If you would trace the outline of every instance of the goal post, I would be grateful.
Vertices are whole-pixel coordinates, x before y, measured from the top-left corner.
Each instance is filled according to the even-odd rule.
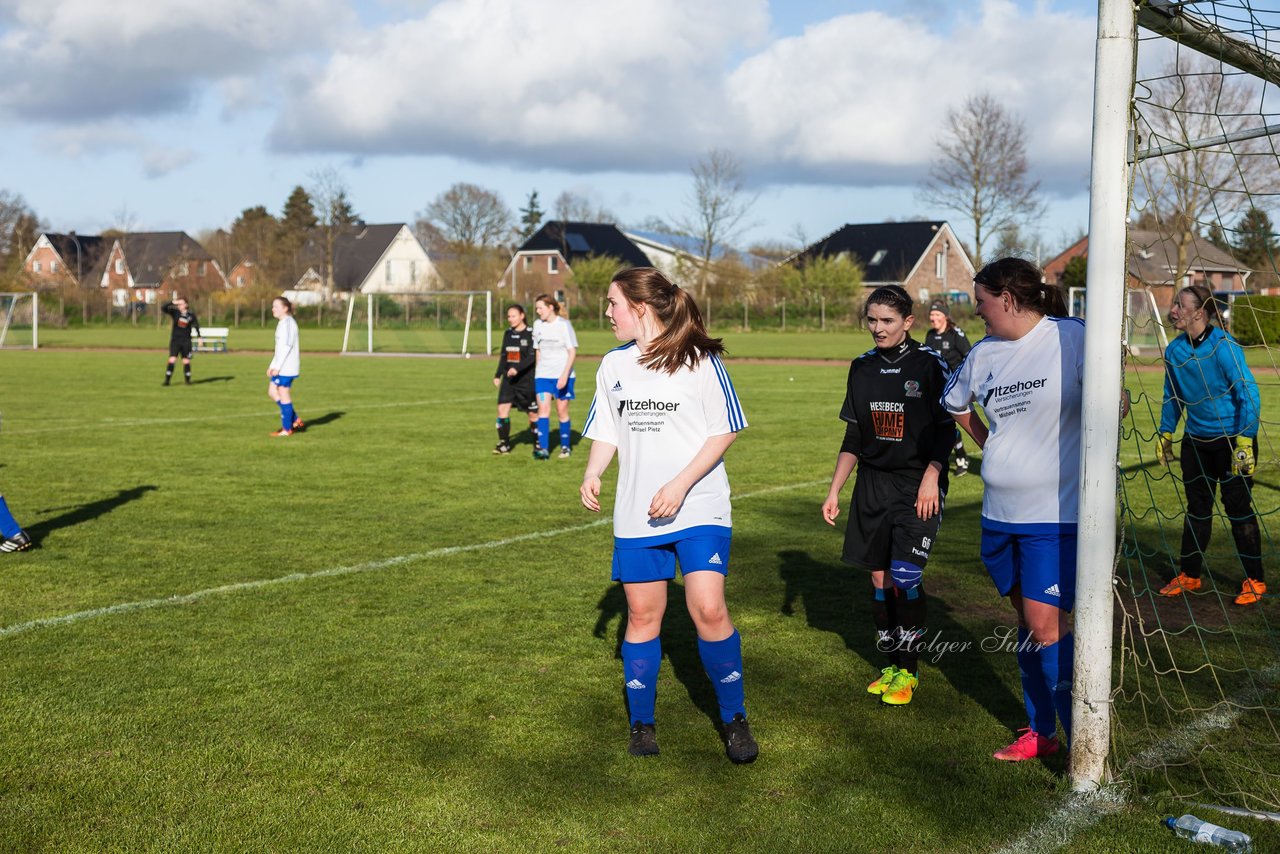
[[[0,292],[0,349],[38,349],[39,339],[39,298],[37,292]]]
[[[349,296],[341,351],[343,354],[384,355],[456,355],[468,357],[478,350],[479,325],[483,323],[483,354],[493,353],[493,292],[478,291],[431,291],[354,293]]]

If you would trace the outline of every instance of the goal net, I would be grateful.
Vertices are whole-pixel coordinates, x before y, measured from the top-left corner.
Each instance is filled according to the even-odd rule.
[[[1280,198],[1280,56],[1280,10],[1259,0],[1211,0],[1176,3],[1148,0],[1138,5],[1129,179],[1124,384],[1134,403],[1121,428],[1110,735],[1110,769],[1140,794],[1259,811],[1280,811],[1280,530],[1280,468],[1277,458],[1280,376],[1276,356],[1280,325],[1280,244],[1273,221]],[[1213,337],[1190,341],[1169,314],[1182,287],[1203,284],[1242,350]],[[1256,430],[1257,471],[1251,479],[1232,474],[1231,467],[1209,457]],[[1266,572],[1274,592],[1237,604],[1249,576]],[[1174,459],[1166,465],[1159,458],[1161,424],[1174,433]],[[1180,574],[1199,574],[1200,587],[1171,585]],[[1261,412],[1248,402],[1255,384]]]
[[[39,340],[39,296],[33,292],[0,292],[0,349],[37,349]]]
[[[493,350],[494,322],[493,293],[488,291],[430,291],[366,294],[353,294],[348,305],[342,348],[342,354],[389,355],[459,355],[490,354]]]

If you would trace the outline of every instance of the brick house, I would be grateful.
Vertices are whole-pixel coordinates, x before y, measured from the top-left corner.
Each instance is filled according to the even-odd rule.
[[[837,258],[843,256],[856,260],[864,274],[864,287],[871,288],[887,285],[901,285],[919,305],[943,298],[951,304],[972,305],[974,267],[963,246],[946,221],[913,221],[883,223],[847,224],[792,256],[784,262],[802,266],[805,258],[820,257]]]
[[[24,268],[35,282],[75,280],[75,270],[79,267],[82,284],[109,290],[114,305],[163,302],[174,292],[191,297],[227,288],[228,281],[213,256],[185,232],[140,232],[117,236],[77,236],[72,234],[42,233],[24,263]]]
[[[1149,288],[1162,315],[1170,309],[1175,292],[1187,284],[1206,284],[1213,292],[1244,292],[1250,272],[1246,266],[1224,251],[1197,234],[1185,252],[1186,274],[1178,277],[1178,245],[1172,237],[1155,231],[1130,228],[1128,232],[1126,271],[1126,286],[1133,289]],[[1044,267],[1046,282],[1060,283],[1068,263],[1076,258],[1088,256],[1088,239],[1087,235],[1048,262]]]
[[[548,221],[517,249],[497,284],[498,289],[512,295],[513,299],[531,302],[533,296],[539,293],[559,294],[577,299],[578,294],[573,282],[572,265],[583,258],[606,256],[616,258],[625,266],[655,266],[649,256],[613,224],[576,222]]]

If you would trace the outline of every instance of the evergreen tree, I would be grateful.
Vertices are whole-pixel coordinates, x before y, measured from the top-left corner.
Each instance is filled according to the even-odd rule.
[[[1269,215],[1263,210],[1256,207],[1250,207],[1237,223],[1236,232],[1235,257],[1249,269],[1261,273],[1274,274],[1280,259],[1280,248]]]
[[[1081,255],[1068,260],[1059,283],[1061,287],[1069,293],[1071,287],[1085,287],[1087,283],[1087,255]]]
[[[359,221],[360,217],[355,211],[346,195],[346,191],[342,189],[334,200],[332,214],[333,224],[341,226],[346,225],[353,225]]]
[[[1206,237],[1211,244],[1220,249],[1229,253],[1234,252],[1234,248],[1226,234],[1218,222],[1214,221],[1210,225],[1207,231]]]
[[[305,233],[318,225],[318,220],[311,197],[303,187],[300,185],[295,187],[286,201],[281,219],[281,226],[286,234]]]
[[[537,189],[531,191],[525,207],[520,208],[522,229],[520,233],[523,240],[530,238],[538,229],[542,221],[544,213],[539,204]]]

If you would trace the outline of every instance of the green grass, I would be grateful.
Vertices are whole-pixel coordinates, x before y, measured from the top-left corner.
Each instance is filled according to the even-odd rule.
[[[736,501],[729,605],[745,641],[748,703],[763,756],[752,767],[731,766],[713,727],[714,705],[676,584],[668,611],[658,715],[662,757],[641,762],[628,757],[617,653],[624,600],[609,578],[610,527],[577,503],[583,459],[534,463],[523,443],[510,458],[493,458],[493,394],[488,361],[306,359],[295,397],[311,429],[286,441],[267,438],[278,418],[265,395],[265,358],[234,353],[196,358],[196,386],[160,388],[163,352],[0,352],[6,384],[0,475],[7,501],[41,546],[0,560],[0,729],[0,850],[132,850],[701,851],[992,850],[1037,826],[1065,797],[1064,761],[1002,765],[989,757],[1024,722],[1014,656],[976,648],[1012,621],[977,560],[980,479],[955,481],[928,576],[931,634],[975,645],[923,665],[921,691],[912,706],[892,710],[862,692],[881,665],[866,608],[868,582],[838,561],[841,536],[818,516],[839,439],[843,365],[730,364],[751,426],[728,454]],[[1157,819],[1183,808],[1137,794],[1121,812],[1074,836],[1069,851],[1183,850]],[[15,631],[31,621],[293,575],[311,577]],[[811,336],[837,356],[864,350],[863,335]],[[1230,818],[1267,850],[1280,845],[1277,826]]]

